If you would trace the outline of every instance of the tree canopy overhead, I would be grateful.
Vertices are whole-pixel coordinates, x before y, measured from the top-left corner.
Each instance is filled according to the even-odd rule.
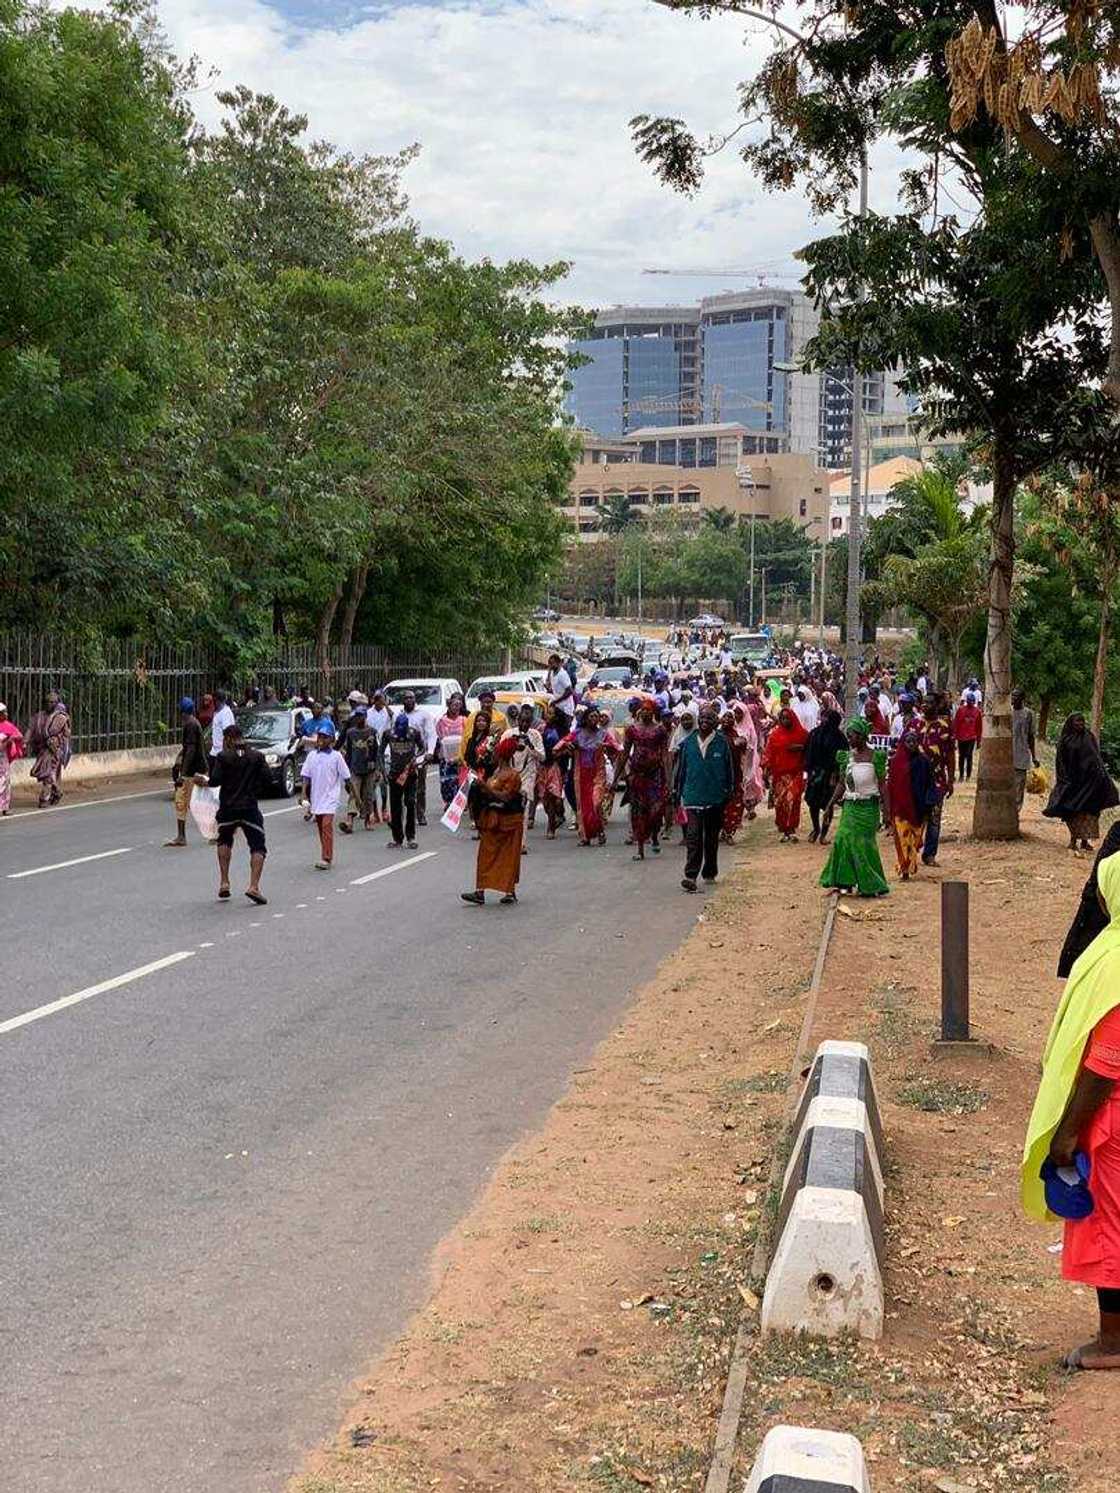
[[[4,624],[219,641],[234,655],[251,651],[277,627],[329,646],[352,639],[426,646],[451,634],[464,646],[509,642],[560,552],[561,527],[554,508],[573,466],[573,446],[559,424],[568,334],[578,317],[548,301],[567,265],[469,263],[409,220],[401,176],[415,152],[356,157],[309,138],[307,119],[240,85],[217,95],[227,113],[214,131],[201,129],[188,104],[193,72],[171,57],[146,7],[123,0],[101,15],[0,0],[0,610]]]

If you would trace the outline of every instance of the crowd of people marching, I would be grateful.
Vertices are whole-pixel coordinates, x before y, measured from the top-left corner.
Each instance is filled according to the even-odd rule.
[[[514,904],[529,833],[540,823],[545,841],[568,831],[588,850],[606,843],[615,806],[629,810],[625,840],[637,862],[660,856],[676,835],[684,857],[680,885],[688,893],[719,875],[719,847],[732,844],[744,824],[770,809],[781,844],[797,843],[807,810],[808,840],[827,848],[820,885],[878,897],[890,890],[878,837],[889,834],[902,882],[937,862],[943,809],[957,781],[971,777],[984,732],[979,681],[971,678],[958,698],[937,687],[925,666],[902,678],[894,664],[871,658],[848,694],[841,658],[809,644],[775,652],[765,670],[733,661],[718,638],[693,662],[649,670],[622,710],[585,680],[579,660],[551,655],[545,699],[501,707],[485,688],[471,711],[463,695],[453,695],[438,720],[409,694],[393,709],[382,692],[354,688],[339,706],[298,689],[285,704],[305,706],[306,750],[299,760],[305,818],[316,822],[320,870],[332,866],[335,834],[386,826],[388,849],[417,848],[417,831],[427,825],[428,774],[435,768],[447,828],[466,823],[479,845],[475,883],[463,898],[479,904],[489,889]],[[192,796],[200,786],[213,790],[222,897],[227,898],[234,832],[243,831],[252,859],[248,896],[258,902],[266,845],[259,800],[270,784],[264,757],[243,741],[233,700],[219,689],[199,702],[183,699],[181,751],[175,768],[177,831],[167,846],[184,847]],[[1116,792],[1082,716],[1067,720],[1057,754],[1058,782],[1044,813],[1066,821],[1072,849],[1092,846],[1098,812],[1116,802]],[[53,693],[23,736],[0,703],[0,813],[10,808],[10,764],[29,749],[43,808],[58,801],[70,744],[70,713]],[[1033,715],[1018,690],[1012,697],[1013,752],[1021,804],[1029,770],[1038,765]],[[249,688],[242,707],[279,706],[275,692]]]

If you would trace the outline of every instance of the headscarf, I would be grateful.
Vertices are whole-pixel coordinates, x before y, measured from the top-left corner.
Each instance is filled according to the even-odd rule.
[[[393,739],[402,740],[408,736],[409,730],[409,722],[407,716],[402,709],[393,719],[392,730]]]
[[[797,772],[804,768],[804,750],[798,751],[797,747],[803,748],[810,734],[788,707],[781,712],[769,735],[766,747],[767,764],[773,772],[780,774]],[[783,723],[784,716],[788,724]]]
[[[906,749],[907,738],[918,739],[915,730],[907,729],[899,740],[890,758],[887,778],[891,817],[915,825],[921,825],[928,816],[935,794],[932,769],[928,759],[919,751],[912,754]]]
[[[1054,1215],[1047,1210],[1040,1170],[1056,1130],[1064,1114],[1080,1070],[1083,1052],[1092,1031],[1120,1001],[1120,857],[1113,856],[1099,863],[1098,886],[1112,920],[1075,962],[1062,998],[1058,1006],[1044,1050],[1042,1077],[1027,1128],[1021,1172],[1021,1199],[1027,1215],[1040,1221],[1054,1221]]]
[[[871,733],[871,724],[865,716],[853,716],[844,726],[845,735],[857,734],[869,737]]]

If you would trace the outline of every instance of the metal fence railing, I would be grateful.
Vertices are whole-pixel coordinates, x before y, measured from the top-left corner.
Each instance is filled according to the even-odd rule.
[[[43,708],[48,692],[56,689],[71,712],[74,752],[110,751],[168,744],[174,739],[180,699],[186,694],[197,700],[221,686],[239,692],[249,683],[272,687],[282,699],[303,684],[319,698],[339,698],[355,687],[367,692],[397,677],[440,677],[457,679],[466,687],[475,676],[500,672],[502,663],[493,655],[460,654],[449,648],[433,655],[361,644],[332,650],[328,670],[320,671],[313,644],[279,644],[252,669],[235,670],[215,651],[202,648],[155,645],[136,640],[101,639],[95,643],[43,634],[0,632],[0,699],[7,704],[10,719],[25,729],[34,713]]]

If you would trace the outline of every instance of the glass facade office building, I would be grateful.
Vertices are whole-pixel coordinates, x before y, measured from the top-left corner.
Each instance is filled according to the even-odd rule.
[[[709,423],[734,422],[760,432],[786,431],[786,376],[774,373],[773,363],[790,359],[786,306],[773,305],[706,314],[702,326],[704,385],[704,420]]]
[[[590,360],[569,373],[570,388],[565,406],[579,426],[613,438],[642,427],[696,422],[700,416],[698,325],[699,313],[676,308],[637,309],[601,314],[586,336],[568,345],[570,352]]]
[[[775,372],[773,363],[796,360],[806,339],[805,323],[813,316],[806,298],[798,292],[762,290],[711,297],[695,307],[615,308],[598,316],[593,328],[570,349],[592,361],[571,372],[567,408],[577,425],[614,438],[647,427],[698,424],[739,423],[758,435],[752,447],[760,452],[777,452],[803,446],[789,408],[789,376]],[[817,418],[814,410],[810,443],[816,439]],[[697,465],[706,464],[698,450]]]

